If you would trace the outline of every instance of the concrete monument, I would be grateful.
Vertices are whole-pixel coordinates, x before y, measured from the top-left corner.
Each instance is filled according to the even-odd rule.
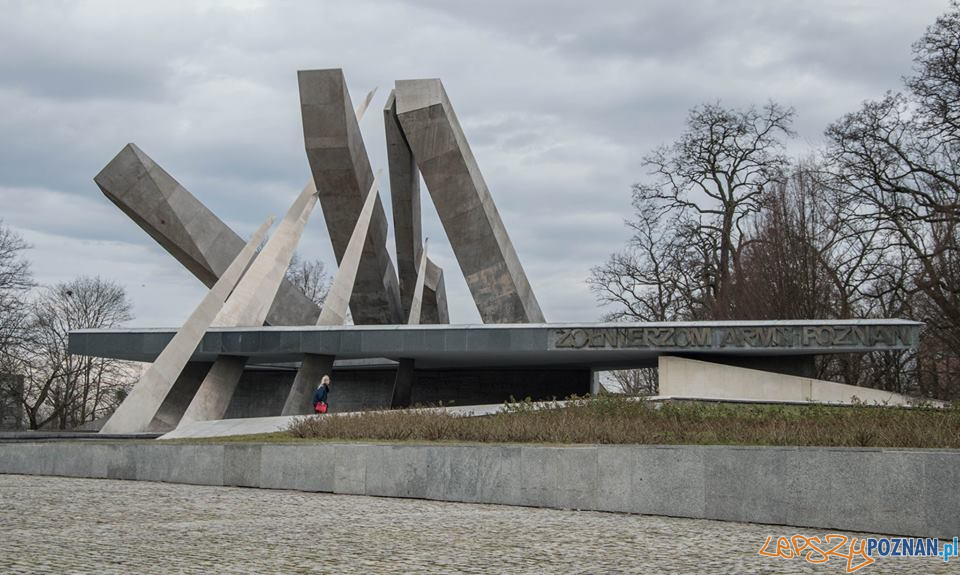
[[[423,80],[402,80],[395,82],[396,114],[456,256],[484,323],[539,323],[544,321],[542,312],[461,127],[439,79]]]

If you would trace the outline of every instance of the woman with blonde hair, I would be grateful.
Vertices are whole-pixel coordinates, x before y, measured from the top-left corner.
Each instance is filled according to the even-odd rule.
[[[331,379],[328,375],[323,375],[320,384],[315,391],[313,397],[313,401],[315,412],[318,414],[326,413],[328,409],[327,401]]]

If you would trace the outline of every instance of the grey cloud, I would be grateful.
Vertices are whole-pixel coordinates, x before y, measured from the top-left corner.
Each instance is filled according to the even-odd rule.
[[[381,89],[361,127],[373,166],[386,167],[380,109],[395,78],[441,77],[549,320],[593,319],[600,315],[583,281],[590,269],[622,246],[628,234],[621,221],[630,215],[629,185],[645,176],[640,159],[654,147],[678,136],[690,106],[718,99],[737,107],[773,98],[798,109],[799,148],[816,143],[827,123],[898,83],[909,72],[910,45],[946,6],[946,2],[750,1],[609,1],[467,2],[337,1],[312,3],[8,2],[0,28],[0,207],[0,217],[37,240],[31,256],[42,282],[89,269],[73,261],[88,259],[104,275],[129,283],[141,325],[177,323],[200,292],[199,284],[104,198],[90,180],[126,142],[134,141],[241,234],[251,232],[267,214],[281,215],[309,175],[304,156],[295,70],[343,66],[355,101],[376,85]],[[432,238],[431,257],[444,266],[454,321],[479,320],[442,228],[424,190],[424,233]],[[318,213],[305,234],[300,255],[321,257],[333,271],[333,257]]]

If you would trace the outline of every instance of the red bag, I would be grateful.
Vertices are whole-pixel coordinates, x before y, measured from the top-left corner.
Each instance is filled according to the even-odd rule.
[[[327,404],[324,402],[317,402],[315,405],[315,412],[319,414],[323,414],[327,412],[328,408]]]

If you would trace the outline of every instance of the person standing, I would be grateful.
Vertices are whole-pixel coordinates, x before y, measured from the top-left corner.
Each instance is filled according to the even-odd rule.
[[[315,413],[320,414],[326,413],[328,409],[328,399],[329,389],[331,382],[329,375],[325,375],[321,378],[321,382],[315,391],[313,397],[313,401]]]

